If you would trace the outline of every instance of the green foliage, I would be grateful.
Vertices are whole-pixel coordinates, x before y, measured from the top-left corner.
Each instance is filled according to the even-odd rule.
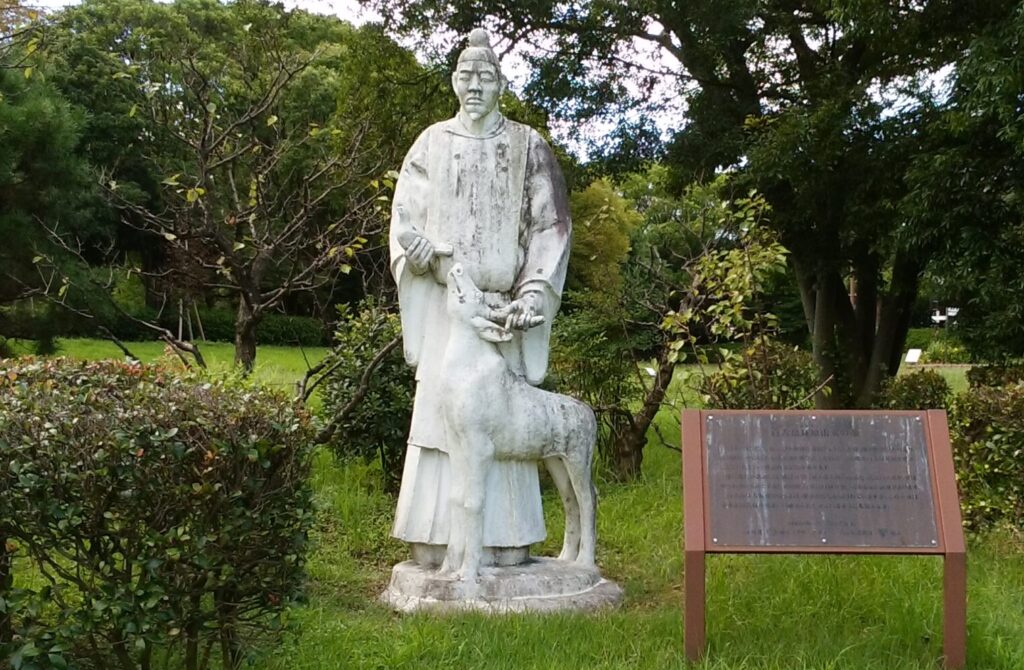
[[[918,207],[935,214],[935,230],[944,243],[936,274],[942,277],[951,303],[961,307],[956,324],[964,341],[975,356],[992,361],[1024,354],[1024,275],[1020,271],[1020,251],[1024,242],[1024,117],[1019,112],[1024,66],[1020,44],[1024,34],[1024,12],[1017,1],[1002,1],[975,7],[989,13],[989,20],[972,31],[951,80],[947,95],[948,101],[939,120],[943,134],[932,157],[921,160],[912,173]]]
[[[85,237],[91,226],[86,216],[94,187],[79,148],[81,113],[62,99],[54,89],[39,76],[25,78],[21,70],[9,69],[0,61],[0,201],[0,232],[3,238],[0,248],[0,304],[6,303],[23,294],[28,289],[37,288],[43,283],[33,260],[41,251],[51,249],[41,224],[73,231]]]
[[[573,225],[572,249],[566,286],[572,290],[598,291],[614,296],[622,292],[622,275],[620,267],[626,258],[630,247],[630,235],[643,219],[607,178],[592,182],[585,190],[571,194],[570,201]]]
[[[681,292],[683,296],[677,309],[668,310],[662,326],[676,337],[672,348],[681,355],[688,346],[700,358],[697,344],[740,341],[749,342],[756,336],[777,329],[777,319],[772,312],[751,310],[752,302],[765,294],[770,282],[785,269],[787,251],[761,223],[769,207],[760,194],[752,193],[747,197],[718,203],[720,221],[712,234],[726,238],[728,243],[706,248],[688,267],[689,283]]]
[[[722,350],[723,362],[716,371],[699,378],[698,385],[705,407],[717,409],[812,409],[814,391],[817,385],[817,369],[810,354],[793,347],[763,337],[757,339],[739,355]]]
[[[24,359],[0,363],[0,490],[0,537],[14,544],[16,561],[33,577],[0,594],[15,634],[0,653],[16,668],[151,668],[162,657],[187,670],[207,668],[210,649],[219,644],[224,667],[238,667],[249,651],[282,628],[287,610],[302,597],[308,533],[314,518],[308,481],[312,436],[309,418],[278,393],[235,381],[178,375],[161,368],[114,363]]]
[[[92,0],[63,11],[52,24],[49,52],[56,82],[67,97],[90,111],[84,130],[85,143],[100,175],[108,211],[124,224],[109,262],[123,263],[125,255],[156,279],[146,285],[175,301],[219,294],[242,308],[234,324],[240,366],[252,369],[261,321],[264,342],[286,343],[320,341],[271,317],[297,292],[360,292],[363,285],[343,278],[357,268],[370,237],[380,235],[381,177],[400,162],[401,155],[426,123],[437,119],[440,100],[450,105],[451,96],[438,77],[375,26],[356,28],[340,20],[257,0],[225,3],[208,0],[182,0],[170,4],[136,0]]]
[[[909,328],[904,345],[904,350],[917,349],[926,350],[932,342],[935,337],[935,329],[931,328]]]
[[[584,292],[566,294],[565,299],[572,309],[564,309],[553,324],[548,374],[545,385],[582,400],[595,409],[599,423],[598,451],[605,458],[609,458],[609,447],[628,425],[630,406],[641,399],[645,389],[639,375],[643,374],[637,364],[637,349],[642,346],[637,333],[629,331],[626,326],[626,316],[621,301],[609,300],[605,294]]]
[[[950,417],[961,502],[967,525],[978,530],[999,522],[1009,523],[1024,531],[1024,383],[1000,388],[982,387],[973,388],[958,396],[952,406]]]
[[[644,387],[640,381],[637,359],[642,353],[646,334],[626,325],[631,316],[626,309],[624,295],[630,290],[624,278],[624,268],[629,254],[631,236],[643,218],[610,181],[602,179],[592,182],[585,190],[571,194],[573,229],[571,256],[561,311],[553,326],[549,367],[545,385],[583,400],[595,408],[600,426],[598,448],[603,457],[608,458],[610,445],[622,434],[630,420],[629,406],[642,398]]]
[[[324,325],[316,318],[271,313],[264,316],[256,330],[256,341],[262,345],[296,346],[319,346],[325,344]],[[236,315],[234,311],[223,309],[200,309],[200,316],[204,333],[208,341],[229,342],[234,341]],[[168,313],[159,321],[166,327],[177,333],[177,314]],[[193,335],[199,337],[198,325],[193,319]]]
[[[956,335],[943,331],[932,339],[923,353],[922,362],[934,363],[961,364],[970,362],[971,358],[970,353],[966,347]]]
[[[1017,362],[994,364],[971,367],[966,374],[967,380],[971,388],[986,387],[992,387],[997,388],[1016,384],[1024,380],[1024,363]]]
[[[949,403],[951,392],[948,382],[941,374],[932,370],[920,369],[908,374],[902,374],[887,380],[882,389],[877,405],[882,408],[898,410],[914,410],[945,409]]]
[[[869,2],[793,3],[781,0],[757,2],[525,2],[489,8],[473,0],[366,0],[401,30],[430,37],[441,20],[459,37],[481,22],[499,26],[506,34],[548,45],[532,57],[526,96],[575,131],[583,120],[599,119],[617,127],[592,139],[592,152],[609,172],[636,164],[637,158],[660,159],[672,172],[673,191],[727,172],[742,189],[756,188],[772,206],[770,225],[790,253],[791,277],[799,286],[821,378],[836,392],[818,401],[866,406],[896,365],[922,274],[941,253],[971,247],[987,249],[999,238],[1001,258],[985,287],[993,300],[979,300],[979,326],[991,302],[1005,306],[1007,341],[1020,348],[1021,310],[1021,274],[1015,271],[1014,250],[1021,248],[1020,137],[1024,135],[1019,108],[1021,38],[1024,28],[1018,1],[893,3]],[[935,81],[952,64],[953,97]],[[990,233],[1016,221],[1016,230]],[[658,127],[637,117],[663,119]]]
[[[328,445],[339,458],[359,457],[367,460],[379,458],[387,490],[397,492],[405,456],[407,433],[411,422],[415,383],[413,369],[405,362],[400,339],[401,328],[399,316],[369,299],[356,310],[350,310],[347,305],[338,305],[339,320],[334,340],[334,347],[324,361],[325,368],[331,370],[323,391],[323,417],[326,422],[340,421]],[[392,349],[382,357],[377,358],[389,344]],[[376,367],[370,368],[376,358]]]

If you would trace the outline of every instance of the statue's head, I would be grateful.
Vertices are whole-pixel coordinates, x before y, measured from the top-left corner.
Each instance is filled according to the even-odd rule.
[[[496,109],[501,95],[504,91],[507,83],[501,72],[497,56],[490,44],[490,38],[486,30],[478,28],[472,31],[469,36],[469,46],[460,54],[455,70],[452,75],[452,84],[461,107],[465,114],[475,121],[486,116]]]

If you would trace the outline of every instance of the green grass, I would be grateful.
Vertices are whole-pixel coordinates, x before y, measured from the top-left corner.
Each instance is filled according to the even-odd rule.
[[[594,614],[488,616],[472,615],[397,615],[375,602],[388,580],[391,564],[406,558],[402,545],[388,537],[393,501],[380,491],[375,469],[358,463],[337,464],[325,453],[317,461],[315,485],[323,512],[317,548],[311,559],[311,596],[309,605],[294,614],[299,635],[258,656],[254,667],[263,670],[339,668],[652,668],[682,668],[682,519],[679,454],[652,442],[648,449],[640,482],[616,484],[600,476],[599,561],[605,574],[625,587],[625,602],[621,610]],[[932,670],[941,655],[941,562],[935,557],[723,556],[708,557],[708,658],[695,667],[725,670],[775,669]],[[1007,532],[972,539],[970,554],[969,667],[986,670],[1019,670],[1024,667],[1024,543]],[[534,553],[557,554],[562,526],[560,506],[552,490],[544,492],[549,538]],[[679,441],[676,423],[663,414],[661,430],[670,441]]]
[[[254,377],[257,381],[281,388],[290,393],[294,388],[295,382],[301,380],[309,366],[315,365],[326,355],[328,347],[311,347],[305,348],[262,345],[257,348],[256,366],[254,370]],[[113,344],[105,339],[57,339],[57,355],[83,360],[122,359],[124,354]],[[221,342],[200,342],[200,350],[210,369],[218,372],[230,370],[233,364],[234,344]],[[157,341],[125,342],[126,347],[142,361],[148,363],[163,359],[177,362],[177,357],[165,354],[165,343]]]
[[[626,600],[620,610],[595,614],[485,616],[480,614],[399,616],[376,602],[395,563],[406,558],[405,546],[388,536],[395,501],[381,490],[378,466],[355,461],[339,463],[323,451],[315,463],[314,485],[321,510],[314,551],[310,558],[309,604],[291,613],[295,631],[274,647],[260,650],[251,658],[255,670],[328,670],[353,668],[598,669],[682,668],[682,516],[679,454],[653,438],[646,451],[641,479],[631,484],[615,483],[599,471],[599,562],[605,574],[623,585]],[[940,667],[942,619],[941,560],[931,557],[752,556],[709,556],[707,581],[708,655],[696,668],[720,670],[932,670]],[[1005,531],[971,539],[969,561],[968,667],[978,670],[1024,670],[1024,538]],[[270,382],[292,384],[307,367],[296,349],[259,348],[257,376]],[[544,492],[549,537],[534,553],[557,554],[562,528],[561,508],[553,489]],[[66,340],[60,353],[80,358],[120,357],[115,347],[95,340]],[[657,422],[668,444],[679,444],[675,408],[662,411]],[[231,345],[208,344],[203,349],[213,368],[230,366]],[[133,343],[128,346],[146,361],[162,355],[161,344]],[[685,386],[674,381],[668,397],[681,405],[696,400]],[[311,362],[319,359],[324,349],[306,350]]]

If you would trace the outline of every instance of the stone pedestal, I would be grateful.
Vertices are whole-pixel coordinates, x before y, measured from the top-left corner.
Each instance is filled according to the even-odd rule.
[[[437,612],[474,610],[495,613],[565,611],[570,610],[587,611],[616,606],[622,601],[622,590],[617,584],[603,578],[597,568],[580,566],[574,562],[548,558],[531,558],[527,562],[512,566],[482,567],[477,580],[463,580],[439,575],[436,570],[425,568],[412,561],[406,561],[394,566],[390,585],[381,596],[382,601],[396,610],[404,612],[433,611]]]

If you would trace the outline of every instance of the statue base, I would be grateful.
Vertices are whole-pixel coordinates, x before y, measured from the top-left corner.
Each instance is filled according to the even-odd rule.
[[[380,600],[399,612],[429,611],[434,612],[479,611],[494,613],[573,611],[587,611],[618,606],[622,598],[622,589],[615,583],[603,578],[597,568],[581,566],[573,562],[549,558],[532,558],[522,564],[511,566],[482,567],[476,580],[462,580],[438,574],[437,570],[421,566],[413,561],[401,562],[394,567],[390,584],[381,596]]]

